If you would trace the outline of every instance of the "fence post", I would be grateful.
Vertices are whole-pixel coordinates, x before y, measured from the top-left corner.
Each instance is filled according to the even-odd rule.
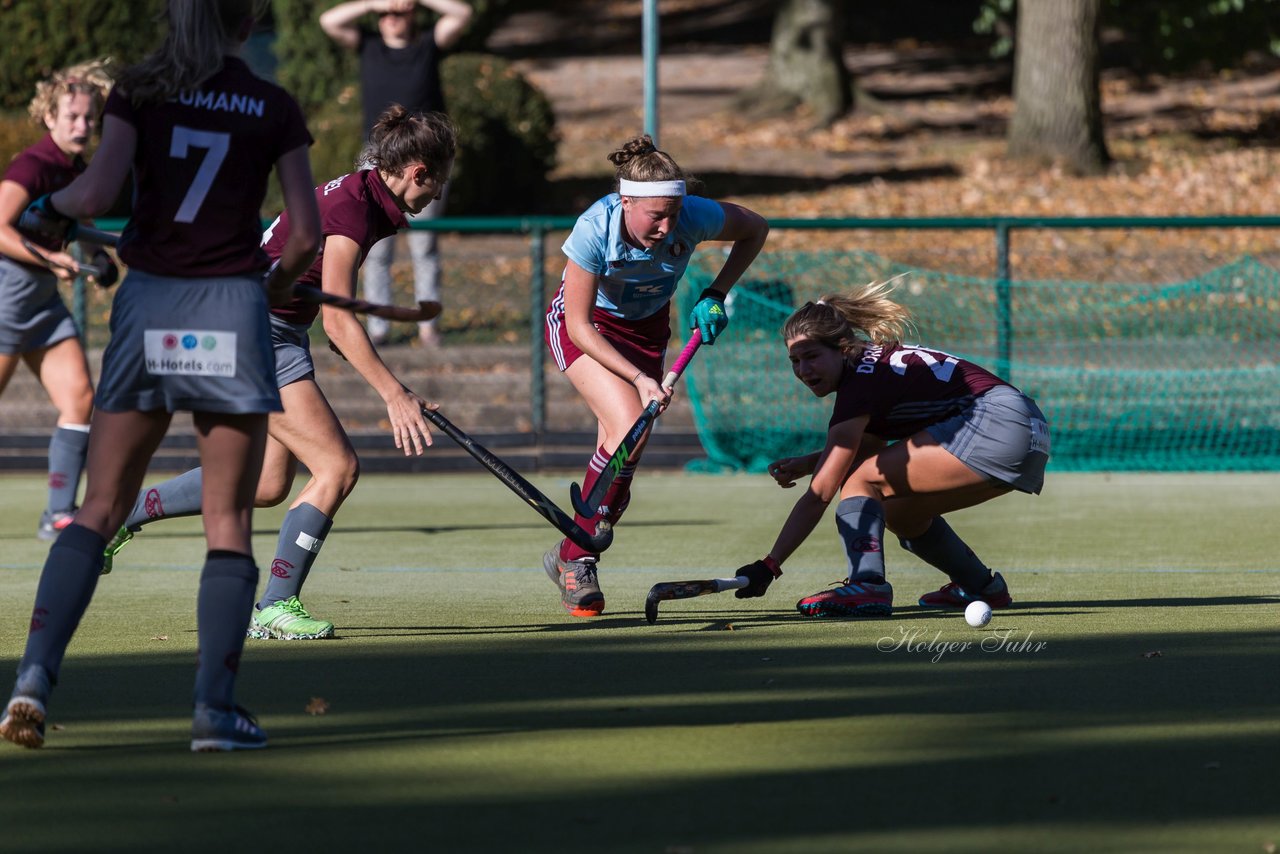
[[[536,221],[532,224],[530,253],[531,263],[531,305],[530,310],[531,354],[531,421],[534,434],[540,440],[545,430],[546,407],[544,362],[545,356],[542,331],[545,308],[544,244],[545,228],[542,222]]]
[[[996,223],[997,280],[996,288],[997,344],[996,374],[1004,380],[1012,382],[1011,371],[1012,338],[1013,332],[1010,275],[1010,225],[1002,220]]]

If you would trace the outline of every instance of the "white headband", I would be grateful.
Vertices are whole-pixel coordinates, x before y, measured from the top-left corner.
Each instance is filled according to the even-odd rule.
[[[684,180],[661,181],[655,182],[632,181],[627,179],[619,179],[619,194],[634,197],[673,197],[686,195],[686,185]]]

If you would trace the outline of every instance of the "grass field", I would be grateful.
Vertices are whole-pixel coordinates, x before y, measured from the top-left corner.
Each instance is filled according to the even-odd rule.
[[[656,626],[642,620],[643,596],[656,581],[723,576],[766,551],[793,497],[762,476],[722,477],[643,473],[631,512],[601,566],[608,613],[590,622],[565,616],[539,561],[556,534],[490,476],[366,477],[341,513],[303,598],[315,614],[336,621],[340,638],[324,642],[248,642],[238,695],[272,735],[268,751],[194,756],[187,745],[194,650],[194,597],[203,549],[198,519],[175,520],[146,528],[105,578],[68,654],[41,752],[0,746],[0,851],[230,850],[234,847],[385,851],[821,852],[825,851],[1264,852],[1280,843],[1280,678],[1280,560],[1274,546],[1280,477],[1264,475],[1053,475],[1042,498],[1011,496],[953,517],[954,527],[1008,579],[1017,604],[981,631],[912,604],[944,579],[893,544],[887,554],[899,608],[891,619],[803,621],[792,603],[843,576],[843,560],[830,519],[793,559],[765,599],[739,601],[729,594],[665,603]],[[42,478],[9,476],[0,481],[0,667],[7,692],[46,548],[32,537],[43,498]],[[281,510],[256,515],[257,557],[269,559]],[[567,507],[568,477],[534,479]],[[329,703],[326,715],[307,714],[314,697]]]

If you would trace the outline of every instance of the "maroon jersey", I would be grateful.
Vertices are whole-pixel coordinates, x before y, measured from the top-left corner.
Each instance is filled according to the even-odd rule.
[[[136,186],[133,214],[119,240],[119,256],[125,264],[156,275],[194,277],[238,275],[265,270],[269,263],[261,247],[260,210],[272,167],[283,154],[312,142],[298,104],[286,91],[253,75],[241,59],[226,56],[223,67],[193,91],[184,91],[172,100],[135,107],[117,88],[109,96],[104,112],[128,123],[138,131],[134,165]]]
[[[866,432],[884,439],[901,439],[961,412],[977,397],[994,387],[1009,385],[980,366],[938,350],[912,345],[895,343],[882,345],[868,344],[860,355],[849,360],[839,385],[830,427],[863,415],[870,416]]]
[[[46,134],[42,139],[16,156],[5,171],[2,180],[13,181],[26,189],[30,201],[65,187],[87,167],[80,156],[70,157],[57,146],[50,134]],[[61,251],[62,243],[59,239],[33,232],[21,231],[22,235],[46,250]]]
[[[317,188],[315,192],[319,209],[323,236],[337,235],[349,238],[359,246],[358,265],[362,264],[373,244],[408,226],[407,219],[376,169],[368,169],[341,176]],[[280,258],[290,230],[287,210],[271,225],[263,236],[263,245],[268,256],[273,260]],[[272,309],[273,313],[290,323],[310,324],[318,314],[319,305],[295,300],[288,304]],[[310,268],[296,280],[298,284],[321,288],[324,242]]]

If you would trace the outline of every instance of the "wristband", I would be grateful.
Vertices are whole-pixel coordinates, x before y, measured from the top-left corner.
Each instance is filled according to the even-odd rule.
[[[780,577],[782,573],[781,565],[770,555],[767,555],[760,561],[772,574],[775,579]]]
[[[644,371],[640,369],[630,382],[633,386],[640,377],[644,375]]]
[[[709,298],[719,301],[723,303],[728,295],[710,287],[703,290],[695,303],[700,302],[704,299]]]

